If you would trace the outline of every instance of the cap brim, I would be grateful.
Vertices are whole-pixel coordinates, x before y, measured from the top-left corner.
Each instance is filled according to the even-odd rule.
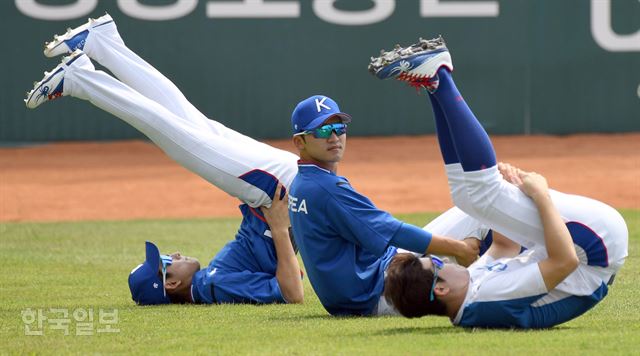
[[[146,241],[145,245],[146,247],[146,259],[145,263],[157,272],[160,266],[160,253],[158,247],[150,241]]]
[[[345,113],[340,112],[338,113],[332,113],[321,116],[316,118],[303,128],[298,131],[299,132],[306,130],[314,129],[320,126],[327,120],[335,116],[340,117],[343,123],[347,123],[351,122],[351,116]]]
[[[156,245],[146,240],[145,246],[146,254],[146,260],[129,274],[129,285],[133,300],[140,305],[150,305],[170,303],[170,299],[164,293],[164,286],[160,287],[163,283],[162,279],[158,275],[160,264],[160,255],[159,250]]]

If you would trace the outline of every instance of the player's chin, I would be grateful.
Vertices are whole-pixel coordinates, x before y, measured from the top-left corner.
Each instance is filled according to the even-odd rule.
[[[194,269],[199,270],[200,268],[200,263],[198,259],[191,257],[189,257],[188,262],[192,265]]]
[[[337,162],[341,160],[344,153],[344,150],[341,148],[333,148],[335,149],[331,149],[327,150],[328,156],[329,156],[327,160],[328,161],[333,162]]]
[[[447,272],[450,273],[460,274],[461,273],[466,273],[467,269],[463,266],[455,263],[446,263],[444,269],[447,269]]]

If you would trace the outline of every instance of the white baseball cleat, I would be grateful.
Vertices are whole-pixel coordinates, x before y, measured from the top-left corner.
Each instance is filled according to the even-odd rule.
[[[105,14],[97,19],[90,18],[86,23],[73,29],[69,28],[65,34],[59,35],[54,35],[54,40],[45,44],[44,55],[48,57],[52,57],[67,53],[73,52],[77,49],[83,49],[86,43],[86,40],[90,30],[94,28],[109,24],[114,22],[109,14]]]
[[[45,102],[54,100],[65,95],[63,91],[64,87],[64,78],[67,67],[73,63],[77,59],[85,54],[80,50],[76,50],[70,55],[63,58],[61,63],[50,72],[44,72],[44,78],[39,82],[34,82],[34,88],[29,92],[27,94],[25,101],[27,108],[33,109]]]

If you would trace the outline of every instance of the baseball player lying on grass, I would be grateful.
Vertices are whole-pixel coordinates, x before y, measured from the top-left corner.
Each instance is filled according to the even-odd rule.
[[[426,89],[434,112],[437,134],[453,201],[464,213],[493,230],[493,244],[483,256],[467,268],[447,263],[433,256],[422,258],[409,254],[398,254],[388,267],[384,294],[402,314],[408,317],[418,317],[431,314],[448,316],[454,325],[469,327],[495,327],[546,328],[568,321],[586,312],[605,297],[617,271],[621,268],[627,255],[628,231],[624,220],[616,210],[605,204],[585,197],[565,194],[548,189],[546,179],[537,173],[523,171],[505,164],[497,164],[494,149],[488,136],[457,90],[450,73],[453,69],[450,54],[441,38],[388,52],[372,60],[369,70],[380,79],[395,78],[407,82],[413,87]],[[439,233],[452,234],[445,224],[439,224]]]
[[[71,96],[85,100],[125,121],[146,135],[170,157],[219,188],[244,202],[240,207],[243,219],[235,240],[230,242],[216,255],[207,268],[201,270],[198,260],[175,253],[161,256],[157,247],[150,242],[146,242],[146,261],[131,271],[129,284],[133,300],[139,304],[186,303],[301,303],[303,299],[301,272],[288,232],[289,222],[286,209],[285,192],[296,172],[296,156],[251,139],[207,118],[192,105],[172,82],[125,46],[111,17],[106,15],[55,38],[45,49],[45,55],[50,57],[69,52],[73,52],[37,84],[25,100],[27,107],[34,108],[47,101],[63,96]],[[118,79],[94,68],[90,58],[108,68]]]

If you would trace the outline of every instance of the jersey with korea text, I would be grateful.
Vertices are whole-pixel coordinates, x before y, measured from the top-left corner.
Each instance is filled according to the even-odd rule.
[[[260,211],[244,204],[239,207],[242,212],[243,219],[235,240],[226,244],[210,263],[208,267],[197,272],[194,276],[192,284],[192,294],[195,302],[207,304],[218,303],[253,303],[257,304],[280,303],[285,303],[279,285],[275,276],[277,264],[276,252],[268,225]]]
[[[402,223],[387,213],[376,208],[370,200],[354,190],[346,179],[318,166],[300,162],[298,173],[290,187],[289,204],[289,211],[294,237],[304,263],[308,277],[315,291],[326,310],[333,315],[368,315],[372,313],[379,300],[384,288],[384,272],[397,250],[388,243],[400,227]]]
[[[470,279],[467,294],[459,311],[453,322],[456,325],[468,327],[523,328],[546,328],[563,323],[580,315],[592,307],[605,297],[608,290],[605,283],[588,295],[574,295],[558,289],[548,292],[537,262],[547,257],[543,246],[538,247],[522,252],[518,257],[493,259],[486,254],[469,267]]]

